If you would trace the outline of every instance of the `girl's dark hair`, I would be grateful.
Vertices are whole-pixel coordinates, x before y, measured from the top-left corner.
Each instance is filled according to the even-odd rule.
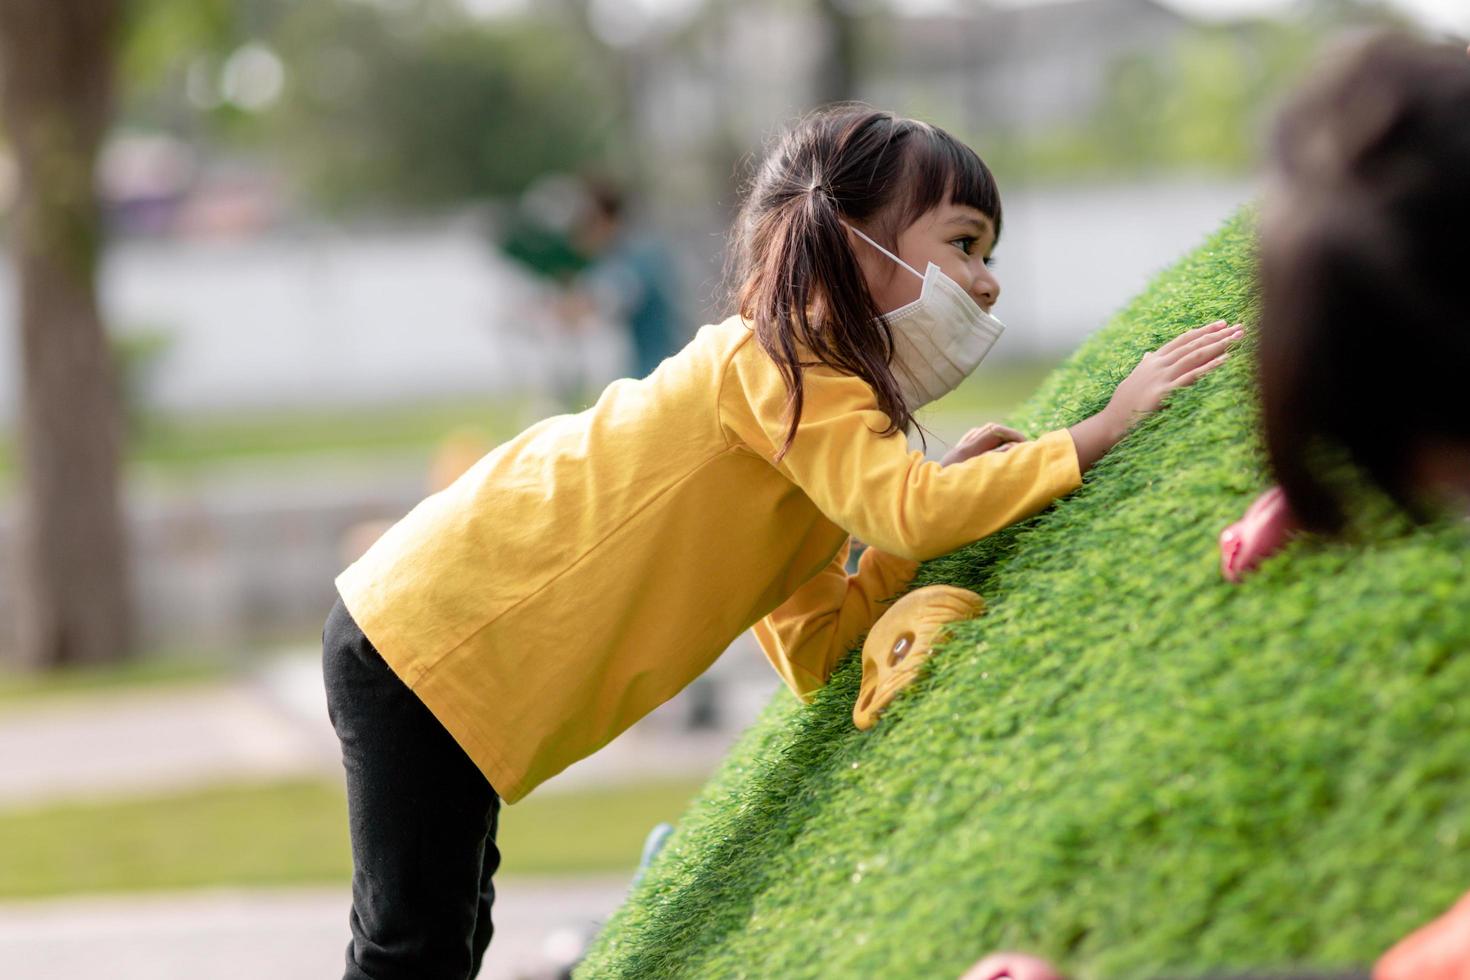
[[[733,251],[735,298],[740,314],[753,322],[759,343],[780,369],[788,392],[789,430],[775,458],[781,460],[794,440],[803,407],[802,368],[822,364],[863,379],[872,387],[891,424],[884,434],[908,430],[913,406],[905,405],[890,365],[893,347],[891,328],[872,298],[841,218],[862,223],[871,236],[896,252],[896,235],[925,212],[948,201],[975,208],[991,219],[998,238],[1001,226],[1001,204],[993,176],[975,152],[939,128],[860,105],[842,104],[813,112],[783,134],[756,171],[738,220]],[[798,344],[817,360],[799,361]]]
[[[1278,119],[1272,145],[1276,187],[1262,219],[1260,270],[1262,313],[1259,367],[1266,444],[1271,465],[1295,513],[1309,529],[1334,533],[1344,526],[1346,492],[1329,462],[1343,455],[1414,516],[1425,517],[1423,489],[1414,485],[1417,454],[1436,444],[1470,445],[1470,409],[1465,394],[1470,373],[1470,64],[1463,46],[1436,45],[1389,33],[1360,42],[1296,96]]]

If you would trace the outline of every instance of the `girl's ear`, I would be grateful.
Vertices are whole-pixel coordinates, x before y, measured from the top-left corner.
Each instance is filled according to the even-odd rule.
[[[881,294],[894,265],[884,257],[870,244],[863,239],[854,229],[876,239],[877,229],[871,229],[858,222],[842,218],[843,231],[850,250],[856,259],[859,270],[870,294],[876,299]]]

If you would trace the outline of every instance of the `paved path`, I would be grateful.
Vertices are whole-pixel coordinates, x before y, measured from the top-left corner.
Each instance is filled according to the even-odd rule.
[[[7,980],[319,980],[340,976],[347,939],[348,894],[339,889],[256,891],[220,890],[168,895],[72,898],[26,903],[0,903],[0,971]],[[622,875],[558,882],[511,878],[499,883],[494,916],[497,930],[480,977],[484,980],[541,980],[581,949],[581,943],[623,900],[629,879]]]
[[[7,711],[0,719],[0,805],[13,806],[63,799],[116,797],[177,791],[220,780],[261,779],[327,773],[341,765],[329,726],[303,725],[255,685],[245,681],[60,699]]]

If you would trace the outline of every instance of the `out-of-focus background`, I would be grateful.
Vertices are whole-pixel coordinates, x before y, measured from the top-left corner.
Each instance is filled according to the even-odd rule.
[[[1392,24],[1430,33],[1470,32],[1464,0],[994,0],[747,0],[8,0],[0,9],[0,210],[8,242],[0,279],[0,954],[6,977],[322,977],[338,970],[346,939],[350,866],[340,760],[320,690],[319,637],[337,574],[382,528],[499,442],[545,415],[585,408],[610,379],[641,375],[728,309],[721,276],[726,232],[751,162],[782,124],[822,102],[854,98],[944,126],[974,146],[998,174],[1007,214],[997,257],[1006,335],[979,373],[925,414],[931,455],[971,425],[1003,417],[1051,366],[1171,259],[1252,196],[1265,120],[1323,45],[1347,31]],[[557,976],[624,892],[648,830],[677,815],[733,738],[777,690],[775,675],[746,636],[703,678],[606,749],[502,813],[503,871],[487,977]]]

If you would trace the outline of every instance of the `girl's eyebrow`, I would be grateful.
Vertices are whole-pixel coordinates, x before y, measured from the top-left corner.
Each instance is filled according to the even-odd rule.
[[[988,218],[983,217],[979,218],[961,214],[950,218],[944,223],[948,226],[958,228],[971,228],[983,233],[991,228],[991,223]]]

